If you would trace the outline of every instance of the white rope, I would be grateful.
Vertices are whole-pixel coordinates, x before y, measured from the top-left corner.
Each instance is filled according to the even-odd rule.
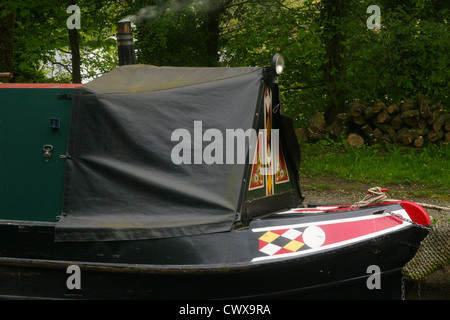
[[[385,192],[379,187],[376,187],[368,189],[368,194],[360,201],[352,205],[352,207],[363,207],[373,203],[388,202],[396,202],[401,201],[403,200],[390,199],[386,196]],[[416,203],[425,208],[446,211],[450,211],[450,207],[442,207],[434,205],[422,203]]]

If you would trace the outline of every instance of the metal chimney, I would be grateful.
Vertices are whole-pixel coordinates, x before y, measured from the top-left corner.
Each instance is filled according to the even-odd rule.
[[[120,21],[117,25],[117,40],[118,46],[119,66],[136,64],[136,60],[135,56],[133,36],[131,28],[131,21]]]

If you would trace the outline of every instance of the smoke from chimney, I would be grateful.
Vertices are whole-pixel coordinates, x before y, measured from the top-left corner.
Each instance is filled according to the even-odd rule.
[[[136,14],[126,16],[126,17],[119,21],[119,22],[130,21],[135,22],[133,23],[139,24],[148,20],[156,19],[157,15],[157,7],[156,5],[152,5],[139,9]]]

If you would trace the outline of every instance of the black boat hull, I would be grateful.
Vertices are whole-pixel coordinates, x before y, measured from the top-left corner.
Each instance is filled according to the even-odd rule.
[[[255,254],[258,244],[252,227],[225,233],[157,240],[91,243],[58,243],[53,241],[53,226],[17,225],[3,225],[0,233],[2,246],[0,261],[0,296],[4,298],[61,299],[273,299],[299,298],[304,299],[400,299],[402,295],[401,269],[414,255],[427,231],[409,224],[401,229],[363,240],[321,251],[270,259],[249,259]],[[256,227],[309,220],[314,221],[325,215],[304,217],[287,217],[256,221]],[[69,289],[67,283],[72,274],[66,270],[71,265],[79,266],[80,288]],[[375,208],[340,214],[346,217],[355,217],[361,213],[372,214]],[[371,285],[372,281],[378,281],[378,288]],[[373,272],[371,266],[378,268],[379,274]],[[6,239],[18,239],[14,243]]]

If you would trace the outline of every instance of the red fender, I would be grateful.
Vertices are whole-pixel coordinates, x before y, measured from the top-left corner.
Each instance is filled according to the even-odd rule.
[[[424,208],[418,204],[414,202],[408,201],[401,201],[399,202],[404,209],[408,214],[412,220],[418,224],[425,226],[427,226],[431,224],[431,220],[428,214]]]

